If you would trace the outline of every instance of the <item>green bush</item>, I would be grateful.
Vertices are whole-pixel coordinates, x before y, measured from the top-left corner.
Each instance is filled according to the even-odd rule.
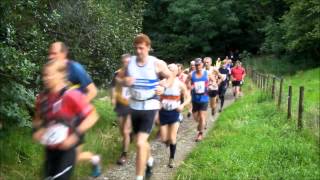
[[[119,66],[118,60],[121,54],[130,52],[132,48],[132,40],[135,35],[141,31],[142,23],[142,16],[145,2],[142,0],[129,1],[125,0],[111,0],[101,1],[97,0],[83,1],[64,0],[56,1],[46,0],[42,1],[38,0],[19,0],[15,1],[7,0],[0,1],[0,57],[1,61],[0,72],[1,100],[0,111],[0,131],[6,130],[13,124],[23,126],[30,126],[30,122],[33,111],[34,95],[38,93],[41,85],[40,72],[42,65],[46,62],[47,50],[50,43],[57,40],[64,41],[70,48],[70,57],[78,61],[83,64],[97,85],[105,85],[106,79],[110,80],[111,75],[115,69]]]

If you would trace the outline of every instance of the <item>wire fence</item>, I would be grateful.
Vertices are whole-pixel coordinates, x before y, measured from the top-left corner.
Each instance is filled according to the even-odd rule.
[[[320,126],[319,103],[310,102],[305,100],[305,93],[309,93],[310,89],[306,90],[304,86],[295,87],[291,85],[289,81],[286,83],[286,79],[269,74],[264,74],[257,71],[249,67],[247,71],[248,76],[251,78],[255,85],[274,100],[276,105],[279,110],[285,110],[287,114],[288,121],[296,121],[297,127],[300,131],[303,128],[309,128],[315,135],[319,137],[320,133]]]

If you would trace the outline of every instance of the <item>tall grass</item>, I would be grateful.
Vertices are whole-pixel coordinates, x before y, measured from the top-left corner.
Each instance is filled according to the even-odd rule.
[[[277,110],[272,100],[267,96],[248,84],[248,80],[243,90],[246,96],[228,107],[220,116],[214,129],[210,131],[208,135],[195,149],[188,157],[182,166],[179,167],[175,179],[243,179],[317,179],[320,177],[319,140],[306,129],[298,133],[295,123],[286,121],[286,114],[282,111]]]

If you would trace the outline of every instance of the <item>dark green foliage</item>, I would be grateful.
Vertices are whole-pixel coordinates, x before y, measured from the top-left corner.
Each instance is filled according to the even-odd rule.
[[[151,35],[154,45],[156,55],[166,59],[179,60],[196,56],[215,55],[223,55],[231,49],[248,50],[252,52],[257,52],[263,40],[263,33],[260,29],[265,24],[267,17],[277,18],[281,16],[287,7],[283,1],[272,0],[264,1],[257,1],[245,0],[241,1],[229,0],[213,0],[209,1],[195,0],[178,0],[174,1],[162,0],[150,0],[146,10],[144,22],[144,31]]]
[[[286,54],[307,56],[312,59],[316,59],[320,57],[319,41],[320,39],[320,3],[316,0],[264,0],[260,1],[244,0],[239,1],[233,0],[213,0],[209,1],[197,0],[149,0],[144,19],[144,31],[151,35],[156,55],[160,57],[174,61],[189,60],[193,57],[198,56],[202,57],[209,55],[220,56],[231,50],[239,49],[241,51],[246,50],[252,53],[270,53],[280,55]]]
[[[0,2],[0,58],[1,62],[0,69],[0,78],[1,94],[0,99],[1,103],[0,108],[0,127],[6,128],[8,123],[17,123],[22,126],[29,125],[33,110],[34,96],[39,90],[41,81],[40,76],[41,66],[46,62],[47,50],[50,43],[57,40],[64,41],[70,48],[70,57],[78,61],[84,65],[96,84],[101,85],[105,84],[106,79],[110,79],[112,73],[119,65],[118,61],[121,54],[131,51],[133,37],[141,30],[143,9],[145,2],[142,0],[128,1],[108,0],[104,1],[96,0],[85,1],[67,0],[58,0],[60,1],[46,0],[43,1],[37,0],[26,1],[22,0],[5,0]]]

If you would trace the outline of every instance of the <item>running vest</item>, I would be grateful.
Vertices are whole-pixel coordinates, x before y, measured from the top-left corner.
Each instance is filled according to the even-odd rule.
[[[128,65],[128,76],[133,77],[135,80],[133,84],[129,89],[129,90],[131,97],[129,104],[132,109],[139,110],[153,110],[160,109],[160,104],[158,96],[155,93],[156,88],[159,84],[159,80],[158,76],[156,72],[156,61],[158,61],[158,59],[152,56],[148,56],[147,58],[147,62],[146,64],[142,66],[138,66],[137,62],[137,58],[136,56],[132,56]]]
[[[121,103],[119,104],[127,106],[129,105],[130,94],[129,89],[130,88],[122,86],[121,84],[116,81],[115,86],[115,96],[117,103]],[[123,69],[120,69],[117,71],[119,75],[119,73],[123,73]]]
[[[170,111],[177,109],[180,106],[181,102],[180,100],[181,96],[181,90],[179,86],[180,80],[177,78],[176,78],[173,83],[171,87],[166,88],[163,94],[162,96],[161,94],[161,101],[162,109]]]
[[[206,70],[203,70],[202,73],[202,77],[198,78],[196,76],[196,71],[192,72],[191,80],[192,86],[192,101],[195,102],[200,103],[204,103],[209,101],[208,92],[208,75]]]
[[[214,77],[214,80],[209,79],[211,80],[209,80],[209,84],[208,89],[211,90],[218,90],[218,82],[217,84],[218,75],[214,74],[211,75]]]

